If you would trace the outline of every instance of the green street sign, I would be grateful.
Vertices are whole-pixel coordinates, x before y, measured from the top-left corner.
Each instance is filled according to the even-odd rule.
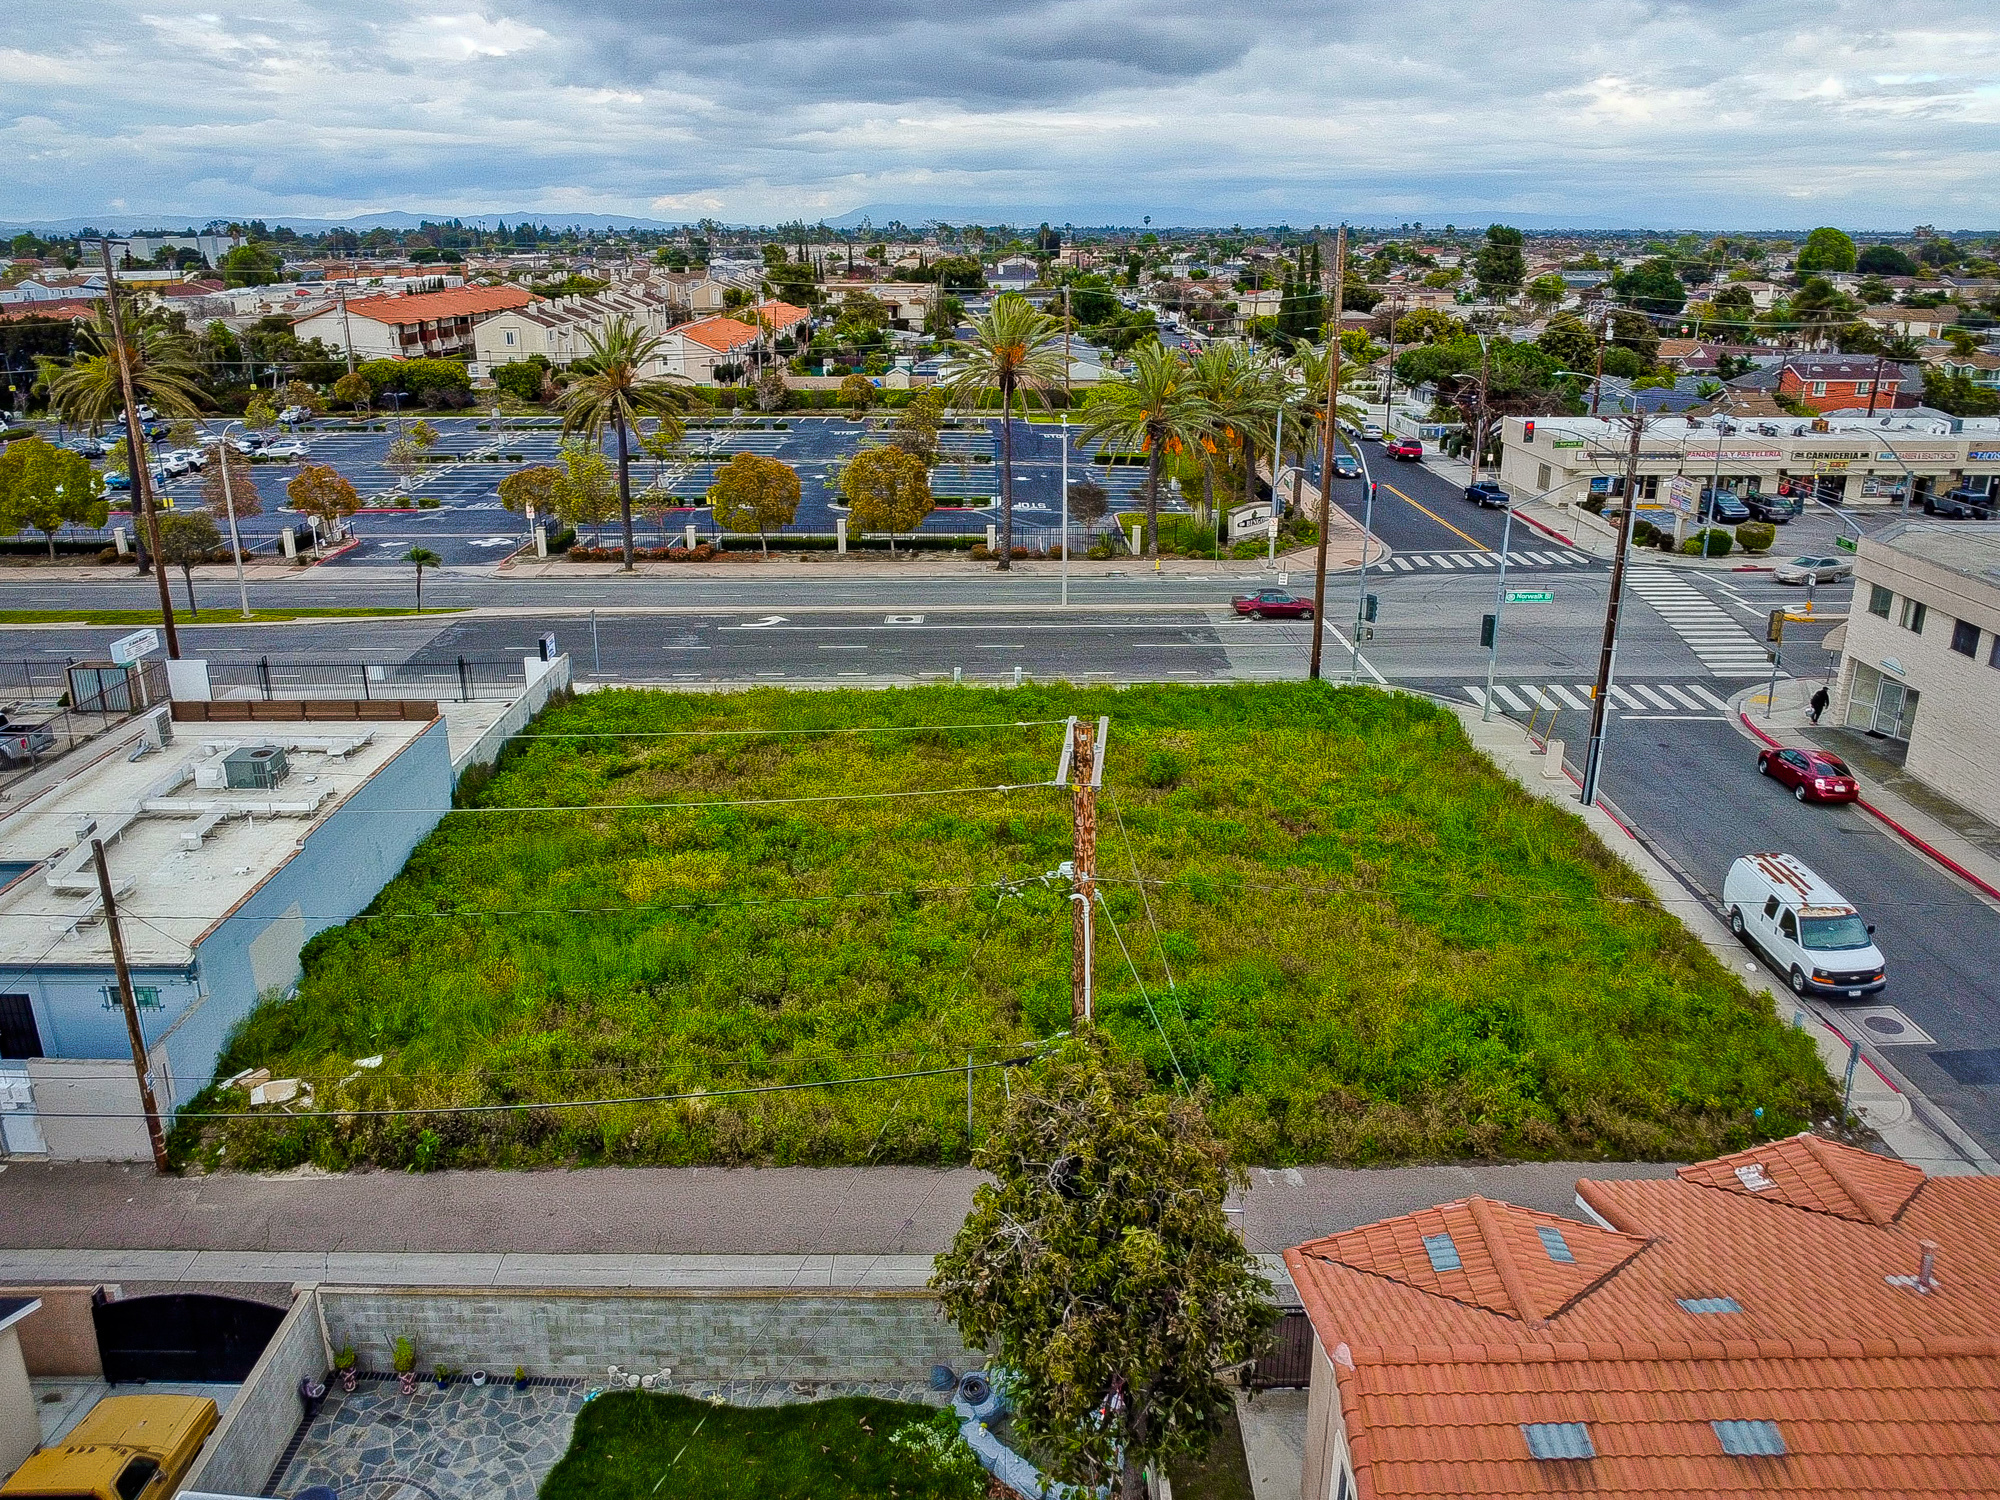
[[[1835,544],[1838,548],[1851,552],[1856,552],[1858,548],[1857,540],[1842,533],[1834,538]]]
[[[1506,603],[1513,604],[1548,603],[1554,601],[1552,591],[1506,590],[1504,597]]]

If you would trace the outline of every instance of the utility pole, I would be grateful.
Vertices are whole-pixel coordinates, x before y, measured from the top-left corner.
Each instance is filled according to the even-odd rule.
[[[1478,403],[1475,416],[1471,468],[1471,480],[1475,484],[1479,481],[1482,463],[1487,406],[1489,335],[1482,333],[1478,335],[1482,351],[1479,384]]]
[[[1644,416],[1636,412],[1631,416],[1632,432],[1628,453],[1624,489],[1624,504],[1612,570],[1597,673],[1593,688],[1589,734],[1580,801],[1587,807],[1595,802],[1601,771],[1609,689],[1614,669],[1626,566],[1636,514],[1637,475],[1644,422]]]
[[[1316,544],[1314,608],[1309,680],[1320,681],[1324,629],[1328,534],[1330,530],[1332,464],[1337,431],[1337,398],[1341,353],[1340,331],[1343,308],[1346,230],[1344,224],[1336,231],[1334,305],[1328,340],[1328,373],[1320,482],[1321,513]],[[1365,555],[1362,572],[1366,578]]]
[[[1071,285],[1065,284],[1063,288],[1064,302],[1064,354],[1065,364],[1064,377],[1065,413],[1070,409],[1072,402],[1071,379],[1071,332],[1072,328]]]
[[[1605,352],[1605,345],[1608,334],[1609,309],[1607,304],[1600,312],[1600,333],[1597,343],[1595,377],[1592,388],[1590,411],[1591,417],[1596,417],[1598,413]]]
[[[126,1023],[149,1140],[157,1172],[164,1175],[168,1169],[165,1143],[150,1074],[149,1060],[121,936],[113,889],[101,839],[92,838],[92,846],[119,995]]]
[[[1386,437],[1390,424],[1390,416],[1393,398],[1394,369],[1396,338],[1396,325],[1399,320],[1400,300],[1389,303],[1389,336],[1387,362],[1385,368],[1383,420],[1381,424]]]
[[[1878,394],[1881,388],[1884,360],[1884,356],[1878,355],[1876,361],[1874,378],[1871,383],[1870,396],[1867,415],[1872,419],[1876,411]]]
[[[125,409],[131,493],[135,501],[135,523],[143,516],[147,539],[140,550],[150,547],[161,609],[163,628],[169,659],[179,659],[180,655],[169,586],[161,556],[158,522],[151,488],[132,369],[133,350],[126,337],[108,238],[99,239],[106,275],[106,298],[110,318]]]
[[[343,339],[346,355],[347,374],[353,374],[357,370],[346,299],[344,290],[338,293],[339,308],[343,327]]]
[[[1093,1022],[1093,982],[1096,821],[1095,799],[1098,747],[1094,728],[1087,719],[1072,720],[1070,768],[1073,789],[1072,940],[1072,1034],[1082,1034]]]

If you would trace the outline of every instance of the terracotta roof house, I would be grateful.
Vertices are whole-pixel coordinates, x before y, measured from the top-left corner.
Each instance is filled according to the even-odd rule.
[[[658,372],[704,383],[714,382],[716,365],[747,363],[769,331],[772,336],[783,334],[808,321],[808,311],[776,300],[760,302],[743,313],[756,313],[757,322],[747,322],[737,315],[706,317],[669,330],[662,339]]]
[[[1928,1176],[1919,1168],[1806,1135],[1679,1169],[1673,1178],[1578,1183],[1585,1223],[1475,1197],[1323,1238],[1285,1252],[1315,1335],[1302,1500],[1454,1496],[1996,1496],[2000,1481],[2000,1179]]]
[[[459,286],[440,291],[347,299],[344,308],[336,302],[294,320],[294,334],[302,340],[316,338],[345,351],[351,342],[356,358],[470,358],[475,352],[473,330],[478,323],[505,310],[526,306],[536,299],[524,287],[508,286]]]

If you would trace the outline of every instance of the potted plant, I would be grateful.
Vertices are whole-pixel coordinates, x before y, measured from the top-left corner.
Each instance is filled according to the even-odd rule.
[[[524,1366],[517,1365],[514,1374],[514,1389],[518,1392],[525,1392],[528,1387],[528,1378]]]
[[[333,1364],[343,1391],[351,1394],[357,1389],[357,1376],[356,1372],[357,1356],[355,1349],[350,1345],[346,1345],[336,1352],[333,1359]]]
[[[394,1340],[393,1353],[393,1367],[397,1375],[399,1392],[405,1397],[415,1394],[417,1380],[415,1375],[416,1349],[411,1340],[400,1335]]]
[[[488,1373],[482,1369],[472,1371],[470,1378],[471,1383],[475,1388],[484,1387],[488,1381]]]
[[[438,1362],[434,1367],[433,1371],[437,1386],[440,1391],[447,1389],[460,1372],[458,1368],[450,1366],[442,1362]]]

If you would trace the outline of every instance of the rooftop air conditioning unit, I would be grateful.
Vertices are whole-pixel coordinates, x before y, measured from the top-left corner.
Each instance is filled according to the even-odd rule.
[[[229,753],[224,759],[224,769],[227,786],[232,789],[272,790],[287,777],[289,767],[284,749],[274,745],[243,747]]]

